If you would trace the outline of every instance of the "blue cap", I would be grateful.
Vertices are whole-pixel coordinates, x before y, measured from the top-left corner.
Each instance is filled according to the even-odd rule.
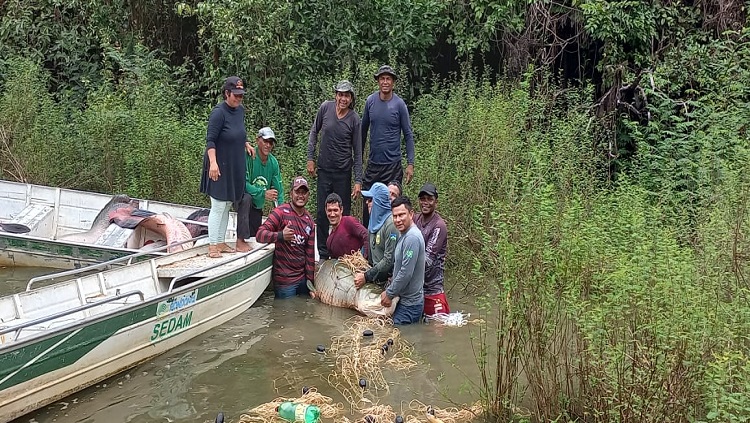
[[[365,197],[372,198],[376,203],[379,198],[385,198],[385,200],[389,202],[389,192],[387,186],[384,184],[379,182],[375,182],[369,190],[365,190],[360,193]]]

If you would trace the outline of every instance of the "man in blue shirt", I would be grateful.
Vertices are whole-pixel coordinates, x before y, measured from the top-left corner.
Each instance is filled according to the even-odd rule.
[[[370,132],[370,150],[362,186],[363,190],[369,190],[373,183],[380,182],[386,184],[394,180],[400,182],[410,183],[414,172],[414,159],[415,153],[414,142],[409,113],[405,103],[393,90],[397,77],[395,72],[389,65],[382,66],[374,76],[380,89],[368,97],[365,103],[361,126],[363,149],[367,139],[367,133]],[[405,174],[402,165],[402,159],[401,136],[402,132],[405,141],[407,160],[407,166]],[[363,225],[367,226],[369,221],[369,214],[364,206],[363,211]]]

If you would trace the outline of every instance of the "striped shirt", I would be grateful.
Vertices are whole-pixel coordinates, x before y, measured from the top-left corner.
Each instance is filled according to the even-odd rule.
[[[277,286],[290,286],[298,283],[305,278],[311,281],[314,280],[314,246],[315,232],[313,219],[306,209],[301,216],[296,213],[290,204],[286,203],[273,209],[257,231],[256,241],[266,243],[275,243],[273,270],[273,279]],[[288,226],[294,230],[294,237],[292,241],[285,241],[283,237],[283,229]]]

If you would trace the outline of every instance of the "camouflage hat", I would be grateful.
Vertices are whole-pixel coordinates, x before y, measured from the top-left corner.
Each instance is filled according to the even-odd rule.
[[[381,75],[386,74],[391,75],[394,80],[398,79],[398,78],[395,72],[391,66],[387,65],[382,65],[379,69],[374,75],[374,79],[377,81]]]
[[[355,90],[353,84],[347,80],[342,80],[337,83],[334,88],[335,93],[336,92],[349,92],[353,94],[355,93]]]

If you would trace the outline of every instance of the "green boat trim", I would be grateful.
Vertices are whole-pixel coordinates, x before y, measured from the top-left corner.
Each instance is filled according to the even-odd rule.
[[[233,287],[261,272],[270,268],[272,264],[272,255],[268,255],[250,265],[218,277],[201,279],[170,292],[166,292],[142,302],[121,308],[116,312],[52,329],[48,332],[38,334],[8,345],[4,348],[0,344],[0,391],[30,380],[47,373],[73,365],[84,355],[119,331],[159,315],[158,307],[160,302],[173,297],[177,297],[193,290],[197,290],[196,301],[200,301]],[[157,338],[153,343],[161,342],[168,338]]]

